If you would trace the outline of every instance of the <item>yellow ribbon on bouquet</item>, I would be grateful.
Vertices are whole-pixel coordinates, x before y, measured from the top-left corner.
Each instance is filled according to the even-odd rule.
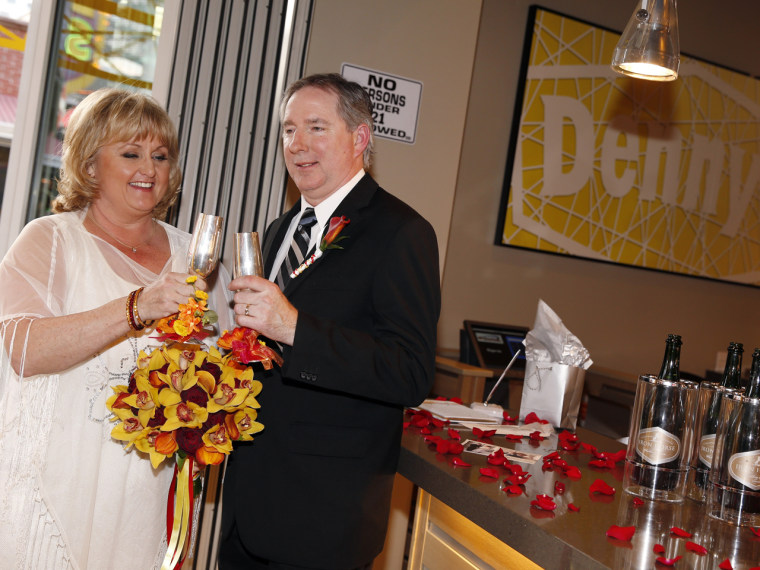
[[[188,457],[182,463],[181,469],[175,463],[175,471],[167,503],[167,534],[168,548],[162,566],[162,570],[177,570],[181,565],[190,546],[193,515],[193,503],[192,458]]]

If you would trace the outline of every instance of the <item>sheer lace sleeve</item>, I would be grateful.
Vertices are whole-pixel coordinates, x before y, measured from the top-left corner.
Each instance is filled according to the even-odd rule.
[[[13,244],[0,265],[0,282],[3,291],[0,297],[0,322],[20,315],[43,317],[59,316],[63,314],[66,278],[61,236],[51,217],[45,217],[35,220],[27,225]]]

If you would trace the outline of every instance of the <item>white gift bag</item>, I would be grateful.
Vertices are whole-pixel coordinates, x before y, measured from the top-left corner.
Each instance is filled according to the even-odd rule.
[[[526,364],[519,418],[522,422],[530,412],[534,412],[539,418],[549,421],[555,428],[564,428],[575,430],[584,386],[585,370],[579,367],[551,362],[526,361]]]

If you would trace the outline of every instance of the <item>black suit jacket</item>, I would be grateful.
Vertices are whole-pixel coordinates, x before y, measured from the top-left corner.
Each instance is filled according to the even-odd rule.
[[[256,556],[288,564],[328,569],[353,568],[370,562],[383,548],[391,491],[399,453],[404,406],[418,405],[430,392],[434,374],[437,322],[440,310],[440,284],[437,241],[432,226],[411,208],[379,187],[369,175],[364,176],[333,213],[351,219],[342,232],[341,249],[331,249],[284,288],[286,296],[299,312],[294,344],[283,349],[284,366],[263,380],[259,420],[266,426],[253,442],[237,446],[228,463],[224,486],[223,534],[235,521],[245,546]],[[271,225],[265,234],[264,251],[267,275],[293,216],[299,211],[298,205]]]

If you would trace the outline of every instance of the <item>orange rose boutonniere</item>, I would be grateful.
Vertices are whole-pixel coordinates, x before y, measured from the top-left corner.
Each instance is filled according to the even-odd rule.
[[[330,220],[327,231],[324,236],[317,251],[307,259],[289,275],[292,280],[299,275],[316,260],[323,255],[324,251],[328,249],[344,249],[337,243],[349,237],[347,236],[339,235],[346,225],[350,224],[350,220],[344,216],[333,216]]]

